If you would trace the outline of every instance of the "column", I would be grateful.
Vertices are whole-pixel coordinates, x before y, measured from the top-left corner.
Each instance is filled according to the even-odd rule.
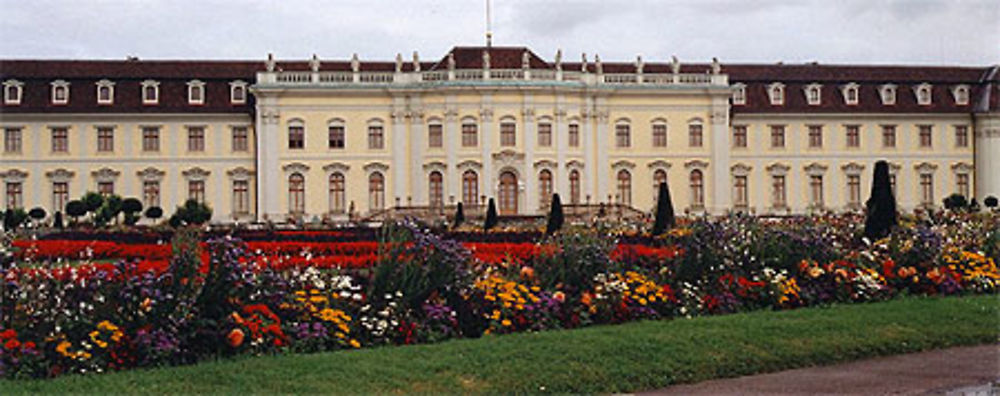
[[[426,190],[426,183],[422,180],[422,170],[424,158],[424,151],[427,146],[427,136],[426,125],[424,121],[424,113],[419,110],[412,112],[409,137],[410,157],[410,187],[409,191],[412,202],[415,206],[420,201],[420,197],[426,197],[428,194]],[[402,202],[408,202],[405,196]]]
[[[480,112],[480,133],[479,140],[481,147],[481,152],[482,170],[480,178],[486,185],[479,191],[491,191],[494,185],[494,174],[492,157],[494,137],[492,131],[493,119],[492,96],[483,94],[482,99],[483,107]],[[453,190],[457,202],[461,200],[462,191],[458,190]],[[456,169],[455,178],[457,179],[461,177]]]
[[[534,166],[534,150],[536,146],[537,136],[535,120],[535,110],[533,106],[533,97],[526,93],[524,96],[524,108],[522,111],[522,116],[524,136],[524,174],[520,176],[525,187],[523,200],[525,204],[519,209],[521,214],[534,214],[538,212],[539,206],[539,198],[536,191],[537,175]]]
[[[975,114],[974,134],[975,138],[974,168],[974,196],[981,205],[985,198],[991,196],[1000,198],[1000,113]]]
[[[731,207],[731,190],[728,185],[730,179],[729,175],[731,163],[728,121],[729,107],[727,96],[717,95],[712,98],[712,105],[710,121],[711,145],[711,161],[709,166],[712,177],[710,181],[712,189],[711,195],[712,199],[706,206],[710,213],[720,214]]]
[[[387,197],[386,207],[395,206],[398,201],[402,205],[406,203],[406,197],[409,193],[407,187],[407,175],[406,168],[407,158],[406,141],[407,137],[405,121],[406,119],[406,113],[402,108],[406,105],[402,102],[404,98],[396,97],[394,101],[393,111],[391,113],[392,122],[391,127],[391,159],[390,169],[392,173],[393,192],[392,197]]]
[[[458,191],[458,185],[457,154],[461,137],[458,122],[458,112],[455,108],[451,107],[454,100],[453,96],[449,96],[446,100],[446,106],[444,128],[444,136],[446,148],[447,173],[445,176],[445,194],[453,194],[453,192]],[[419,202],[427,203],[428,199],[427,194],[423,194],[419,199]],[[417,196],[414,201],[418,201]]]
[[[557,166],[555,172],[555,190],[560,196],[561,200],[565,203],[569,203],[568,175],[569,173],[566,167],[566,155],[568,148],[568,142],[566,116],[566,112],[563,105],[565,99],[563,95],[559,95],[556,100],[555,119],[554,131],[557,160]]]
[[[595,119],[597,123],[596,130],[596,159],[594,166],[596,169],[596,195],[593,202],[601,202],[606,201],[609,193],[609,185],[611,182],[609,175],[610,165],[608,157],[608,150],[610,143],[608,132],[609,113],[607,109],[602,109],[601,103],[599,103],[595,112]]]
[[[587,203],[587,196],[591,196],[590,203],[594,203],[598,202],[596,187],[594,180],[597,167],[596,153],[594,147],[594,136],[592,115],[590,98],[587,98],[585,103],[580,111],[580,117],[581,139],[584,157],[585,167],[582,172],[583,184],[581,202]]]
[[[256,136],[256,164],[257,220],[265,220],[265,218],[275,221],[279,221],[283,218],[278,194],[283,184],[279,174],[279,163],[278,159],[281,148],[280,133],[280,116],[274,105],[274,98],[258,97]],[[170,178],[176,180],[176,172],[172,172]]]

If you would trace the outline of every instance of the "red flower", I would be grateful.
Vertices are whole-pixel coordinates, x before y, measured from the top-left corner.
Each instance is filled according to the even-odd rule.
[[[18,337],[17,336],[17,332],[13,329],[8,329],[0,333],[0,339],[5,340]]]
[[[4,347],[8,350],[14,350],[18,348],[21,344],[17,339],[9,339],[4,345]]]

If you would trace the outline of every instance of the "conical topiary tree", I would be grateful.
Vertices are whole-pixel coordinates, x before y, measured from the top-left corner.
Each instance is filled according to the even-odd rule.
[[[984,199],[984,206],[991,209],[998,207],[998,201],[997,197],[993,196],[989,196]]]
[[[488,230],[497,225],[498,219],[495,203],[493,198],[489,198],[488,205],[484,226],[484,230]]]
[[[659,186],[657,203],[654,226],[652,232],[653,235],[659,235],[675,225],[675,215],[667,183],[661,182]]]
[[[880,239],[888,235],[892,228],[898,224],[898,218],[895,199],[892,193],[889,175],[888,163],[885,160],[876,162],[874,170],[871,195],[866,204],[865,236],[872,240]]]
[[[465,218],[463,208],[463,203],[458,201],[456,208],[456,212],[455,214],[453,228],[457,228],[464,222]]]
[[[58,229],[63,229],[65,225],[64,224],[62,212],[58,211],[56,211],[54,215],[53,223],[53,227],[57,228]]]
[[[554,193],[552,198],[550,214],[549,215],[546,230],[546,235],[551,235],[557,231],[560,230],[564,222],[564,214],[560,198],[558,193]]]

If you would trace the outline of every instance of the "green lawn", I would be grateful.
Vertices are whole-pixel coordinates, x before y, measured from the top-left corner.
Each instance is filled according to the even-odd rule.
[[[570,392],[599,393],[647,390],[677,383],[771,371],[950,346],[996,342],[1000,333],[1000,301],[996,295],[942,298],[907,298],[886,302],[773,312],[764,312],[597,327],[576,330],[497,336],[476,340],[459,340],[431,345],[380,348],[306,355],[251,357],[186,366],[98,375],[68,376],[46,381],[0,381],[0,393],[204,393],[427,393]]]

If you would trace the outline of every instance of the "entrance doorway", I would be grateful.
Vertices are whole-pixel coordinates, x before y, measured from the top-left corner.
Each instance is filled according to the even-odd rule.
[[[517,215],[518,199],[518,186],[517,177],[512,171],[505,171],[500,174],[499,195],[499,211],[501,215]]]

